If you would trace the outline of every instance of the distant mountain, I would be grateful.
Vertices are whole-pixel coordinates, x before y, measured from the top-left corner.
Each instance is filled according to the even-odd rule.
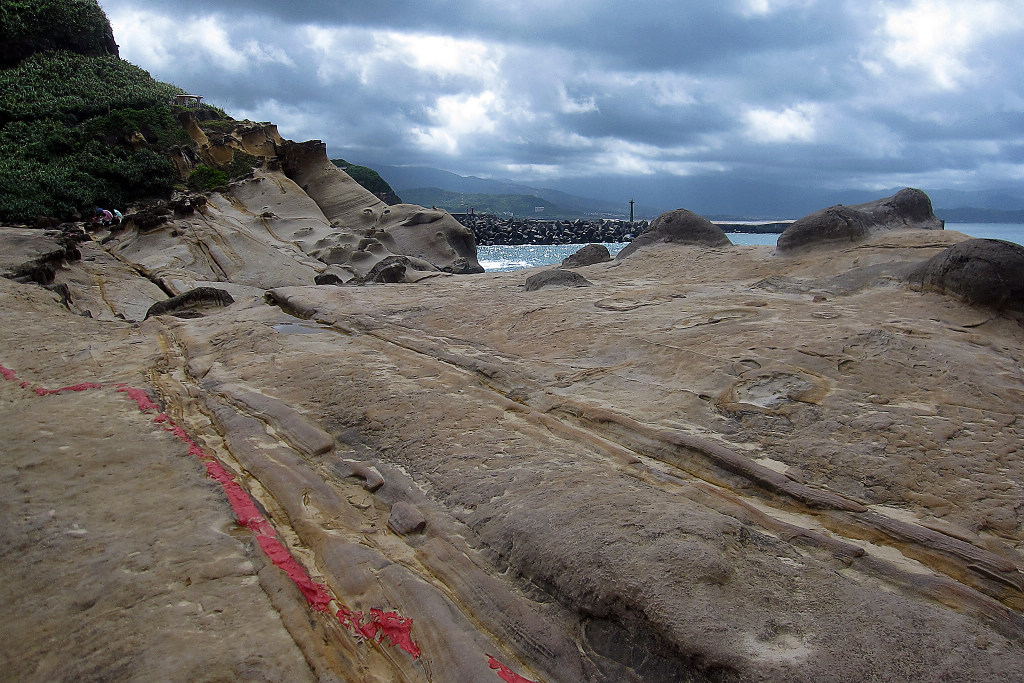
[[[406,190],[431,187],[454,192],[501,195],[533,195],[568,211],[576,211],[580,214],[628,216],[630,198],[636,198],[635,215],[636,219],[653,218],[670,209],[687,208],[706,217],[718,219],[794,219],[836,204],[859,204],[895,194],[903,187],[874,190],[836,190],[788,185],[755,179],[717,176],[599,176],[580,178],[552,179],[547,183],[554,187],[540,188],[505,180],[462,176],[435,168],[372,165],[404,198]],[[1024,188],[1000,188],[978,191],[921,188],[931,197],[933,206],[948,209],[972,208],[1005,211],[1024,210]]]
[[[474,193],[458,192],[436,188],[415,188],[402,191],[405,201],[423,206],[434,206],[445,209],[451,213],[468,213],[471,209],[478,214],[493,214],[499,216],[532,217],[546,219],[576,218],[578,212],[563,208],[535,195]]]
[[[523,205],[532,213],[534,205],[553,208],[558,217],[580,216],[629,218],[629,196],[620,202],[597,199],[591,197],[576,195],[550,188],[539,188],[501,179],[485,179],[472,176],[462,176],[438,169],[425,167],[401,167],[374,165],[377,171],[406,201],[412,201],[409,197],[429,197],[428,189],[476,195],[533,197],[544,201],[532,205],[533,199]],[[653,218],[664,212],[663,208],[647,205],[635,204],[634,217],[638,220],[645,218]],[[444,200],[417,202],[423,205],[447,206]],[[484,203],[482,199],[465,205],[478,207]]]
[[[951,209],[939,208],[934,210],[938,217],[950,223],[1024,223],[1024,210],[1009,210],[974,208],[959,208]]]

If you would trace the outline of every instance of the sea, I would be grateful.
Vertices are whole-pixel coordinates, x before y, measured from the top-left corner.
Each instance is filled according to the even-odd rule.
[[[560,264],[563,259],[582,248],[585,244],[564,244],[560,245],[498,245],[478,247],[478,260],[487,272],[505,272],[541,266]],[[947,223],[945,227],[978,238],[1000,239],[1024,245],[1024,224],[986,223]],[[726,233],[733,243],[739,245],[776,245],[779,234]],[[606,243],[605,245],[613,256],[626,246],[626,243]]]

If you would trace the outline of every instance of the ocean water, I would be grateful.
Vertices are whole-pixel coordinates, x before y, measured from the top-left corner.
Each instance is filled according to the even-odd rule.
[[[487,272],[504,272],[540,266],[560,264],[563,259],[582,248],[585,244],[567,244],[565,245],[499,245],[478,247],[478,260]],[[1024,245],[1024,224],[958,223],[946,223],[946,229],[960,232],[979,238],[1001,239]],[[739,245],[773,245],[777,243],[778,234],[726,233],[733,243]],[[626,243],[606,243],[605,245],[613,256],[626,246]]]

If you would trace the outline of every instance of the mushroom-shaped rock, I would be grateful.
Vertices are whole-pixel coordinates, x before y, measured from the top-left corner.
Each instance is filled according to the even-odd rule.
[[[934,215],[930,199],[922,190],[905,188],[893,196],[862,204],[848,206],[836,205],[808,215],[794,222],[780,236],[777,243],[777,254],[787,254],[823,245],[842,246],[864,240],[874,233],[888,230],[913,229],[943,230],[944,222]]]
[[[546,270],[528,277],[525,284],[526,291],[536,291],[548,286],[569,286],[573,287],[590,286],[592,283],[582,276],[575,272],[570,270],[555,270]]]
[[[940,253],[913,269],[906,278],[912,287],[952,295],[973,305],[989,307],[1009,314],[1019,318],[1024,317],[1024,246],[1007,241],[991,239],[972,239],[960,243]]]
[[[602,244],[589,244],[562,260],[561,266],[564,268],[573,268],[587,266],[611,260],[611,256],[607,247]]]
[[[621,260],[634,252],[639,248],[659,243],[674,243],[700,245],[711,247],[729,246],[733,244],[721,229],[706,219],[691,211],[679,208],[662,214],[652,222],[648,230],[635,239],[618,254],[617,259]]]

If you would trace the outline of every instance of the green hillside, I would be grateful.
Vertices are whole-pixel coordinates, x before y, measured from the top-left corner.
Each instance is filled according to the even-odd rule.
[[[166,152],[176,145],[190,143],[168,103],[181,89],[155,80],[147,72],[117,57],[109,23],[95,0],[29,3],[22,0],[0,0],[0,16],[5,27],[12,26],[19,49],[4,48],[5,62],[0,75],[0,183],[0,221],[30,221],[39,215],[65,218],[96,205],[122,207],[132,200],[167,195],[180,179]]]
[[[331,162],[346,172],[354,180],[389,205],[399,204],[403,201],[386,181],[374,170],[368,167],[353,164],[343,159],[332,159]]]

